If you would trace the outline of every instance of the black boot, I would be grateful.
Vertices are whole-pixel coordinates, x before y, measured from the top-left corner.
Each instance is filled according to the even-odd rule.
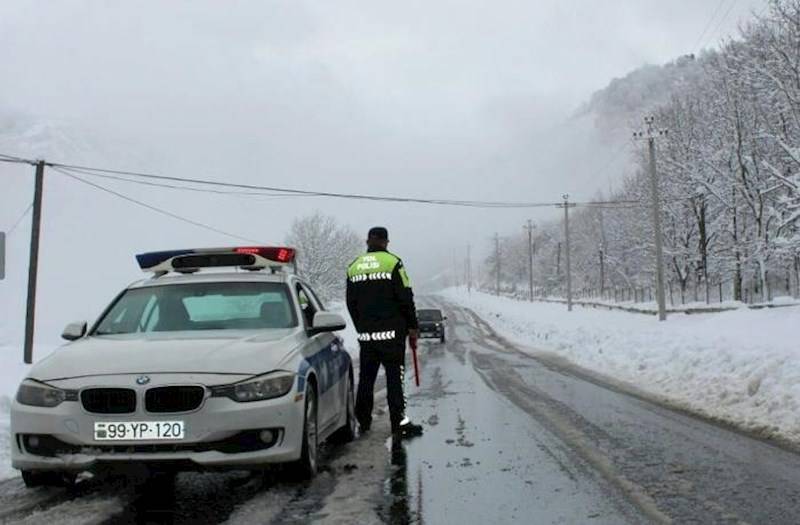
[[[419,425],[409,421],[404,424],[402,424],[395,428],[393,432],[395,436],[402,439],[406,439],[421,436],[423,433],[423,427]]]

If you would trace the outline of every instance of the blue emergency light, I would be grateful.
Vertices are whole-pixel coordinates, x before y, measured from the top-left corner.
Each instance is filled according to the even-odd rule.
[[[150,252],[136,255],[137,262],[143,271],[156,266],[174,257],[195,253],[195,250],[171,250],[167,251]]]

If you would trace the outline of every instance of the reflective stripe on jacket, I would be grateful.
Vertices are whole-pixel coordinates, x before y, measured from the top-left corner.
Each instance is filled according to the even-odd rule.
[[[370,251],[358,257],[349,267],[347,273],[347,306],[356,329],[362,336],[361,340],[388,340],[382,336],[386,333],[393,332],[393,337],[387,339],[404,339],[409,329],[417,329],[416,312],[411,284],[402,262],[397,256],[385,251]],[[379,334],[382,338],[375,339],[372,334]]]

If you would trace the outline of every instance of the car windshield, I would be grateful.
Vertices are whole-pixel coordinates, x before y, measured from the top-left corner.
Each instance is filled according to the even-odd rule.
[[[101,319],[93,335],[103,335],[160,332],[240,329],[282,329],[297,326],[297,318],[286,285],[279,283],[227,282],[218,283],[194,283],[154,286],[130,289],[123,293]]]
[[[429,309],[427,310],[418,310],[417,315],[419,321],[428,322],[437,322],[442,320],[442,315],[441,310]]]

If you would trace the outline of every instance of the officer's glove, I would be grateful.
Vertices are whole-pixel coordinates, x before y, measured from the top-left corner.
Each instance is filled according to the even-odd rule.
[[[409,345],[412,349],[412,350],[416,351],[418,347],[418,330],[414,329],[410,329],[408,335]]]

